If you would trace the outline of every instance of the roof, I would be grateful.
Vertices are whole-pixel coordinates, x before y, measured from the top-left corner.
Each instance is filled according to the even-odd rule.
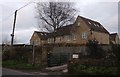
[[[53,32],[49,34],[48,38],[49,37],[50,38],[54,36],[54,37],[66,35],[70,35],[71,29],[73,25],[74,24],[72,24],[58,28],[55,32],[55,36]]]
[[[54,37],[66,35],[70,35],[71,34],[71,30],[72,30],[75,23],[72,24],[58,28],[55,32],[55,35],[54,32],[50,33],[45,32],[41,32],[35,31],[35,33],[37,33],[40,38],[44,40],[48,39],[46,38],[51,38],[52,37],[53,38]],[[80,18],[84,19],[82,20],[85,21],[85,22],[91,30],[99,32],[101,32],[109,34],[109,32],[98,22],[85,18],[81,16],[77,16],[79,17],[76,19]]]
[[[110,33],[110,38],[111,40],[115,40],[115,38],[117,35],[117,33],[112,33],[111,35]]]
[[[91,30],[99,32],[101,32],[109,34],[109,33],[99,22],[91,20],[87,18],[81,17],[83,16],[77,16],[83,19],[84,22],[85,20],[85,22]]]
[[[33,33],[37,33],[37,34],[42,40],[46,40],[49,33],[45,32],[34,31],[36,32]]]
[[[82,18],[91,30],[99,32],[108,33],[109,35],[109,32],[98,22],[85,18],[81,16],[78,16],[79,19],[79,17]],[[71,24],[66,26],[61,27],[56,30],[55,35],[53,34],[55,33],[51,33],[50,32],[49,37],[53,37],[54,35],[54,37],[58,36],[69,35],[74,25],[75,24]]]

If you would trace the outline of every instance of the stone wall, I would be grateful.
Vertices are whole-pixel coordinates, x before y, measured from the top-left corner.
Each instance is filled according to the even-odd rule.
[[[87,55],[87,47],[82,45],[78,45],[74,46],[76,45],[66,46],[60,45],[62,46],[56,45],[49,45],[47,46],[41,46],[43,47],[39,46],[36,46],[35,49],[35,56],[34,54],[35,58],[35,63],[37,64],[44,63],[42,64],[47,64],[48,58],[48,54],[51,53],[59,55],[61,54],[64,56],[62,57],[67,57],[64,55],[63,54],[66,54],[68,59],[68,60],[72,58],[72,54],[74,53],[78,53],[83,55]],[[31,47],[29,49],[29,45],[28,47],[24,46],[16,46],[14,51],[15,51],[14,55],[15,57],[15,54],[20,53],[21,54],[25,54],[22,56],[25,56],[30,64],[31,62],[32,64],[33,58],[33,51]],[[111,48],[111,46],[109,45],[101,45],[102,47],[105,51],[109,51]],[[9,46],[8,45],[5,49],[7,51],[8,48],[9,50]],[[12,55],[13,58],[13,54],[12,53],[14,52],[11,53]]]
[[[86,46],[81,45],[75,46],[60,46],[54,45],[56,46],[51,46],[51,49],[47,50],[49,48],[47,46],[43,48],[45,49],[42,51],[42,58],[43,56],[42,60],[43,64],[44,62],[48,63],[45,61],[48,61],[48,54],[49,54],[55,59],[50,60],[52,61],[56,61],[61,59],[60,57],[62,57],[63,60],[63,57],[65,57],[66,64],[71,58],[72,60],[72,56],[74,53],[78,53],[79,54],[79,58],[86,58],[87,53],[88,55],[87,50],[88,50]],[[101,45],[101,46],[105,53],[106,53],[107,51],[108,53],[111,48],[111,46],[109,45]],[[52,62],[50,63],[54,63],[56,62]],[[57,54],[58,57],[56,57]],[[60,61],[62,62],[64,61]],[[59,63],[61,64],[63,63]],[[66,60],[67,59],[69,60]]]

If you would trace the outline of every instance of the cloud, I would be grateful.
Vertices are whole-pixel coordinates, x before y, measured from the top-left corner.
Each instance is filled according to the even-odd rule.
[[[117,2],[97,2],[93,3],[89,3],[88,5],[81,6],[79,2],[77,6],[80,7],[80,15],[91,19],[99,22],[110,32],[115,32],[118,28],[117,29],[118,25],[117,22],[118,24],[118,17],[117,19],[118,15],[118,9]],[[110,29],[111,28],[113,29]]]
[[[15,36],[17,39],[17,43],[29,43],[29,41],[34,31],[39,31],[37,29],[33,27],[34,28],[31,27],[30,29],[18,30],[15,32]]]
[[[110,18],[107,24],[107,27],[110,32],[118,32],[118,16],[117,15],[112,17],[111,16],[111,20]]]
[[[118,7],[118,27],[119,37],[120,35],[120,2],[119,0]]]
[[[17,42],[25,43],[25,42],[27,43],[30,38],[29,36],[30,36],[35,29],[34,29],[36,26],[36,22],[37,24],[34,14],[34,5],[32,4],[22,9],[17,12],[16,22],[15,31],[15,38],[16,36],[18,41]],[[14,11],[17,9],[14,9],[19,7],[17,6],[18,7],[13,6],[9,7],[4,5],[3,7],[2,14],[3,12],[2,16],[3,16],[2,24],[3,22],[2,27],[2,32],[0,32],[3,38],[7,36],[9,37],[7,38],[11,38],[10,35],[12,32],[13,25],[14,15]],[[21,5],[18,3],[17,3],[17,4]],[[23,3],[20,4],[23,5]],[[10,5],[13,3],[9,4]],[[13,7],[15,8],[12,8]],[[6,18],[7,17],[9,18]]]
[[[22,9],[18,11],[17,18],[16,27],[17,31],[19,29],[29,29],[31,27],[36,27],[37,23],[37,21],[35,17],[35,10],[34,5],[29,5],[29,6]],[[30,8],[32,9],[29,9]]]

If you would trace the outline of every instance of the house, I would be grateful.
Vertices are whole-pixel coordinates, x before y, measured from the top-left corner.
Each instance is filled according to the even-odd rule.
[[[34,31],[34,32],[30,40],[30,44],[34,45],[32,44],[37,45],[42,45],[48,42],[46,41],[47,39],[47,37],[48,33],[46,32],[42,32]]]
[[[85,44],[89,41],[87,40],[95,40],[99,42],[99,44],[109,44],[109,33],[100,23],[86,18],[79,16],[78,16],[75,22],[72,24],[59,28],[56,30],[55,34],[54,36],[52,32],[50,36],[48,39],[48,43],[54,43],[53,39],[54,40],[53,36],[56,37],[55,43],[70,43],[81,44]]]
[[[78,16],[75,22],[72,24],[58,28],[54,33],[46,33],[42,35],[45,35],[41,37],[41,32],[37,33],[37,35],[35,38],[35,31],[31,39],[31,43],[33,39],[34,40],[39,40],[39,42],[37,41],[35,41],[39,44],[41,44],[40,41],[40,39],[42,43],[43,40],[45,45],[45,43],[51,44],[52,43],[70,43],[74,44],[72,43],[77,44],[85,44],[89,41],[87,40],[95,40],[99,42],[99,44],[109,44],[109,33],[99,22],[91,20],[92,19],[85,18],[81,16]],[[44,36],[44,40],[43,38]]]
[[[113,44],[119,44],[120,42],[119,37],[117,33],[114,33],[110,34],[110,42]]]

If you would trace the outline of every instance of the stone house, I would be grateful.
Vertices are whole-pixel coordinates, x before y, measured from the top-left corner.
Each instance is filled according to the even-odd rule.
[[[109,44],[110,40],[109,42],[110,38],[109,40],[109,33],[99,22],[91,20],[92,19],[85,18],[81,16],[78,16],[75,22],[72,24],[58,28],[55,32],[55,33],[37,32],[36,31],[34,32],[32,37],[31,38],[30,42],[32,43],[34,41],[38,44],[36,45],[41,45],[47,43],[47,44],[58,43],[70,43],[74,44],[72,43],[77,44],[85,44],[89,41],[87,40],[95,40],[99,42],[99,44]],[[42,37],[41,35],[43,33]],[[54,39],[55,37],[55,41]],[[38,41],[39,39],[39,43]]]
[[[119,44],[120,42],[119,37],[117,33],[114,33],[110,34],[110,42],[113,44]]]
[[[37,45],[42,45],[46,43],[47,43],[47,37],[48,33],[44,32],[42,32],[34,31],[34,32],[30,40],[30,44],[34,45],[32,44]]]

